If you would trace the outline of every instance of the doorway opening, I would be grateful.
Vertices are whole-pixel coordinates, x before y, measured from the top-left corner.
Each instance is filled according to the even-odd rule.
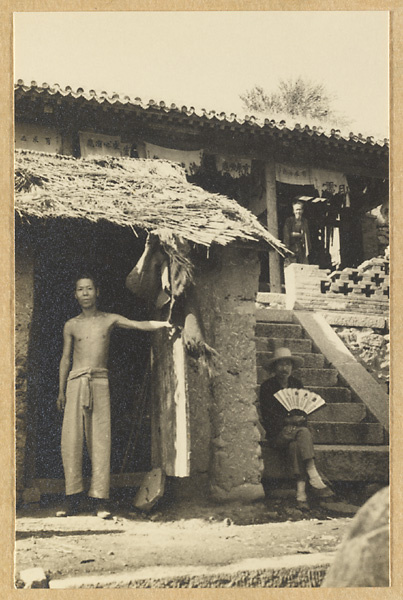
[[[135,238],[132,232],[106,223],[94,225],[79,220],[62,220],[42,225],[40,246],[37,250],[34,283],[34,312],[31,330],[28,366],[28,397],[31,426],[30,452],[27,462],[27,478],[60,479],[64,478],[60,448],[62,417],[55,408],[58,391],[59,366],[63,343],[63,326],[66,321],[80,313],[80,308],[74,297],[75,278],[83,272],[91,272],[98,281],[100,288],[99,309],[108,312],[118,313],[135,320],[145,320],[149,318],[145,308],[125,287],[125,278],[143,253],[145,238]],[[111,395],[112,449],[111,458],[111,474],[147,472],[151,467],[150,339],[148,332],[117,329],[112,332],[108,364]],[[90,474],[90,462],[84,448],[83,476]]]

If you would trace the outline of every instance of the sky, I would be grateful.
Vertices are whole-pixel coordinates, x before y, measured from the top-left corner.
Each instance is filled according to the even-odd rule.
[[[339,11],[317,12],[312,11],[212,12],[43,12],[14,14],[14,79],[53,84],[122,93],[146,101],[153,100],[236,114],[241,118],[249,112],[243,108],[239,95],[258,84],[268,92],[274,91],[280,79],[302,77],[323,84],[336,99],[333,106],[351,120],[348,130],[378,137],[388,137],[388,108],[389,68],[388,13],[383,11]]]

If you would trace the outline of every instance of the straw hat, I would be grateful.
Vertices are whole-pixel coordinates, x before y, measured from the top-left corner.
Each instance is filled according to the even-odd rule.
[[[264,362],[264,369],[271,369],[274,365],[274,364],[280,360],[286,359],[292,361],[294,367],[301,367],[304,363],[303,357],[292,355],[292,354],[289,348],[283,347],[278,347],[274,352],[272,357]]]

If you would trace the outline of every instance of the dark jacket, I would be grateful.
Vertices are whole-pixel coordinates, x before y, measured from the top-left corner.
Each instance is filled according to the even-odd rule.
[[[279,391],[282,387],[275,376],[263,382],[260,388],[260,392],[259,401],[262,424],[266,432],[268,440],[276,438],[284,426],[286,418],[289,413],[285,407],[274,397],[274,394]],[[295,388],[299,389],[303,388],[302,381],[290,375],[287,388]]]

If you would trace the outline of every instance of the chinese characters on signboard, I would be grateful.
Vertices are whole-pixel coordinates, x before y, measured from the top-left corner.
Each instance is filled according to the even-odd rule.
[[[122,144],[120,136],[111,136],[103,134],[87,132],[79,132],[80,146],[81,157],[98,156],[111,156],[115,157],[130,156],[130,144]]]
[[[61,153],[61,135],[56,129],[44,126],[34,124],[22,123],[16,123],[15,130],[15,147],[19,149],[33,150],[42,152],[53,153]]]

